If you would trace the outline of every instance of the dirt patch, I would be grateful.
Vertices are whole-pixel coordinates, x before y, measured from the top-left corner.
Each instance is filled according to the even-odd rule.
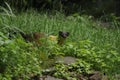
[[[48,77],[44,80],[62,80],[64,79],[60,79],[50,76],[46,76]]]
[[[68,56],[64,57],[60,57],[55,59],[57,60],[55,61],[60,62],[67,65],[70,64],[75,63],[77,59],[77,58],[72,57]]]

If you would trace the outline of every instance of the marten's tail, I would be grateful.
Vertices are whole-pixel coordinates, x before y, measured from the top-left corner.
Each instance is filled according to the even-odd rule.
[[[19,33],[22,37],[25,37],[26,33],[25,35],[25,32],[24,32],[20,29],[16,27],[12,28],[17,32],[15,33]]]
[[[26,35],[22,30],[16,27],[11,27],[13,28],[9,27],[11,26],[5,25],[6,26],[2,28],[3,31],[6,35],[6,37],[7,35],[9,39],[15,38],[16,36],[16,34],[20,34],[22,37]]]

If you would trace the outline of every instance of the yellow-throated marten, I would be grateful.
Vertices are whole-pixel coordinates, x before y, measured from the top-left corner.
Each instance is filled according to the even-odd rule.
[[[46,34],[38,32],[26,33],[23,32],[23,31],[16,29],[14,30],[16,30],[14,34],[11,35],[13,35],[17,33],[18,33],[23,37],[26,42],[35,42],[33,43],[40,45],[38,44],[42,44],[43,43],[39,40],[42,38],[48,37],[46,35]],[[59,31],[57,39],[57,43],[58,45],[62,45],[66,39],[69,35],[69,32],[67,32]]]
[[[38,44],[41,44],[43,42],[40,42],[40,39],[45,37],[47,36],[43,33],[35,32],[27,34],[25,34],[20,32],[21,36],[27,41],[32,42],[34,42]],[[58,45],[62,45],[66,39],[69,35],[69,33],[67,32],[59,31],[57,39],[57,43]]]

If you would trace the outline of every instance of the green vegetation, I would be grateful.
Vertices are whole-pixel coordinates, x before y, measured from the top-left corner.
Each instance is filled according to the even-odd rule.
[[[43,70],[50,67],[54,65],[54,66],[56,70],[54,74],[53,75],[60,78],[65,78],[69,80],[70,76],[69,71],[72,71],[71,70],[77,74],[84,73],[88,74],[89,73],[95,70],[96,71],[100,71],[105,73],[112,77],[116,74],[120,74],[120,69],[119,71],[120,63],[120,30],[118,26],[120,23],[116,20],[115,19],[111,20],[109,25],[110,27],[101,26],[99,22],[101,21],[97,20],[92,20],[92,16],[82,15],[80,16],[76,14],[67,17],[60,13],[56,12],[51,14],[45,13],[38,13],[34,11],[29,11],[25,13],[21,13],[16,15],[10,10],[11,11],[7,10],[4,9],[5,13],[4,14],[0,13],[0,79],[11,80],[11,78],[15,78],[16,79],[20,78],[27,79],[31,77],[31,75],[42,75],[42,70]],[[67,38],[66,43],[62,46],[57,45],[56,42],[50,40],[45,38],[45,39],[40,40],[45,44],[40,46],[35,46],[31,43],[26,43],[19,35],[12,39],[8,39],[8,35],[9,33],[7,29],[8,28],[12,29],[12,28],[16,27],[27,33],[30,32],[43,32],[49,35],[57,35],[59,30],[60,31],[66,31],[70,32],[70,36]],[[72,56],[78,58],[78,62],[75,63],[70,65],[66,65],[59,63],[55,63],[55,58],[59,56]]]

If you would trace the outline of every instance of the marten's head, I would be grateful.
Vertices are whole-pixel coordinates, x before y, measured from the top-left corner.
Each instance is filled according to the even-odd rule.
[[[59,31],[58,42],[59,45],[62,45],[67,37],[69,36],[69,32],[67,32]]]
[[[67,32],[59,31],[59,37],[67,38],[69,36],[69,32]]]

